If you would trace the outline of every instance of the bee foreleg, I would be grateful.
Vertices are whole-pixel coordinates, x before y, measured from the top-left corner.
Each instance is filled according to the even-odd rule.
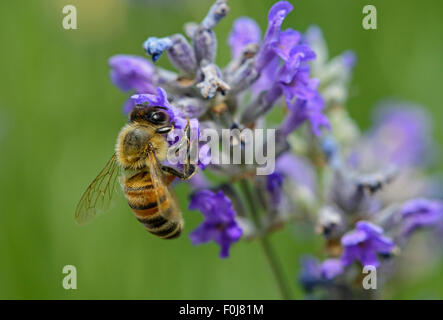
[[[166,166],[162,166],[162,169],[165,173],[173,175],[183,180],[187,180],[191,178],[196,172],[196,166],[190,163],[187,169],[185,165],[183,172],[180,171],[172,167]]]
[[[187,119],[187,123],[184,129],[184,133],[182,137],[178,143],[173,147],[176,153],[180,151],[182,147],[186,147],[186,159],[183,165],[183,173],[174,168],[166,166],[162,167],[165,172],[169,173],[178,177],[183,180],[190,179],[196,172],[196,166],[191,163],[191,144],[190,140],[191,136],[191,131],[189,119]]]

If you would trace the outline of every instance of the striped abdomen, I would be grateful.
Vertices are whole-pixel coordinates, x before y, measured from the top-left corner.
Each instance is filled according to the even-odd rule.
[[[158,184],[154,189],[149,172],[143,171],[126,179],[124,186],[124,192],[128,203],[139,222],[151,233],[163,239],[172,239],[179,236],[183,227],[183,221],[179,210],[174,200],[170,195],[165,184]]]

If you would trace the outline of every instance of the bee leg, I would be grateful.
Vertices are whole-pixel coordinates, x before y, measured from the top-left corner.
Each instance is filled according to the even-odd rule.
[[[190,143],[191,135],[191,131],[189,119],[188,117],[187,122],[184,131],[186,138],[187,149],[186,152],[186,161],[184,164],[184,172],[188,180],[196,172],[196,168],[194,164],[191,164],[191,141]]]
[[[176,145],[175,149],[177,153],[186,143],[186,160],[183,166],[183,173],[174,168],[166,166],[161,167],[165,172],[173,175],[178,177],[183,180],[190,179],[196,172],[196,166],[191,163],[191,144],[190,140],[191,136],[191,131],[189,119],[187,119],[187,123],[185,127],[183,136],[180,140]]]
[[[182,172],[174,168],[167,166],[162,166],[162,171],[168,174],[173,175],[183,180],[187,180],[191,178],[196,172],[196,166],[192,164],[190,164],[190,166],[188,169],[188,171],[185,170]]]
[[[187,119],[187,123],[185,127],[183,133],[184,131],[183,135],[178,142],[174,144],[171,148],[171,152],[172,150],[177,156],[183,146],[185,145],[183,144],[187,144],[187,150],[189,149],[188,144],[189,146],[190,134],[190,130],[189,119]],[[162,129],[164,128],[161,128],[157,130],[157,132]]]

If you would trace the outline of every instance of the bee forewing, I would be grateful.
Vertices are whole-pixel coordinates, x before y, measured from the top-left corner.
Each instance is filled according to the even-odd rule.
[[[76,222],[81,225],[88,223],[99,213],[103,212],[109,209],[112,200],[115,192],[118,188],[119,183],[117,179],[120,173],[120,170],[117,159],[116,154],[114,154],[97,176],[88,187],[82,196],[76,208],[75,217]]]

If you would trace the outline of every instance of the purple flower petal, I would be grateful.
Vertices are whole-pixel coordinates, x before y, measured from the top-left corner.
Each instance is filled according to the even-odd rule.
[[[283,176],[282,174],[277,171],[276,171],[267,176],[266,184],[266,188],[269,193],[270,193],[271,199],[272,202],[274,206],[278,206],[280,203],[282,198]]]
[[[315,135],[320,136],[321,134],[321,128],[329,128],[329,122],[327,117],[323,114],[324,102],[320,95],[317,95],[312,98],[307,100],[297,99],[290,109],[289,113],[284,120],[280,128],[281,131],[284,136],[287,136],[295,130],[306,121],[309,121],[313,132]]]
[[[109,65],[111,68],[110,76],[113,83],[119,88],[124,91],[134,90],[138,93],[155,93],[155,87],[153,83],[154,73],[154,67],[149,61],[141,57],[128,55],[115,55],[109,59]]]
[[[379,266],[379,261],[377,257],[377,252],[374,250],[362,250],[358,252],[358,256],[357,259],[361,262],[363,266],[372,266],[376,268]]]
[[[363,265],[371,265],[375,267],[379,267],[379,261],[377,257],[377,253],[387,254],[391,253],[395,246],[393,241],[383,235],[383,230],[382,228],[367,221],[359,221],[356,225],[356,229],[347,233],[342,237],[341,242],[344,249],[341,260],[345,266],[349,265],[353,263],[353,261],[358,260]]]
[[[317,179],[316,174],[309,162],[302,159],[289,152],[286,152],[279,156],[276,162],[276,171],[291,180],[292,183],[296,185],[300,185],[304,186],[308,188],[313,192],[315,192],[317,188]]]
[[[261,35],[260,29],[257,23],[253,19],[246,17],[241,17],[236,20],[233,25],[228,41],[231,48],[232,58],[238,58],[242,52],[243,49],[249,44],[258,44],[260,41]]]
[[[234,219],[235,213],[231,201],[221,190],[216,193],[208,190],[202,190],[193,195],[189,205],[189,209],[200,210],[205,217],[205,221],[196,229],[190,234],[193,244],[205,243],[211,240],[215,241],[221,247],[220,256],[222,258],[228,258],[230,246],[239,240],[242,234],[242,230]]]
[[[418,165],[428,160],[427,156],[431,153],[433,143],[431,132],[431,122],[428,115],[423,109],[408,103],[394,102],[384,102],[378,109],[376,115],[376,127],[370,134],[370,139],[373,149],[378,151],[377,154],[384,158],[386,162],[404,166]]]
[[[264,68],[271,61],[273,56],[275,56],[275,53],[272,48],[275,42],[279,39],[281,27],[283,21],[289,12],[292,11],[293,7],[289,2],[285,1],[279,1],[273,5],[269,12],[268,17],[268,27],[264,39],[263,44],[258,54],[257,59],[257,65],[260,70]]]
[[[333,258],[329,259],[326,259],[321,265],[321,273],[322,277],[328,280],[330,280],[338,276],[344,272],[344,266],[341,260],[337,259],[331,259]]]
[[[410,235],[415,231],[420,228],[430,227],[434,227],[443,222],[443,203],[440,201],[434,201],[420,198],[411,200],[405,203],[400,210],[400,215],[402,219],[402,235],[406,237]]]
[[[355,230],[350,232],[349,232],[344,235],[341,240],[341,242],[343,246],[352,246],[357,245],[363,242],[368,239],[368,234],[365,232],[361,230]]]

